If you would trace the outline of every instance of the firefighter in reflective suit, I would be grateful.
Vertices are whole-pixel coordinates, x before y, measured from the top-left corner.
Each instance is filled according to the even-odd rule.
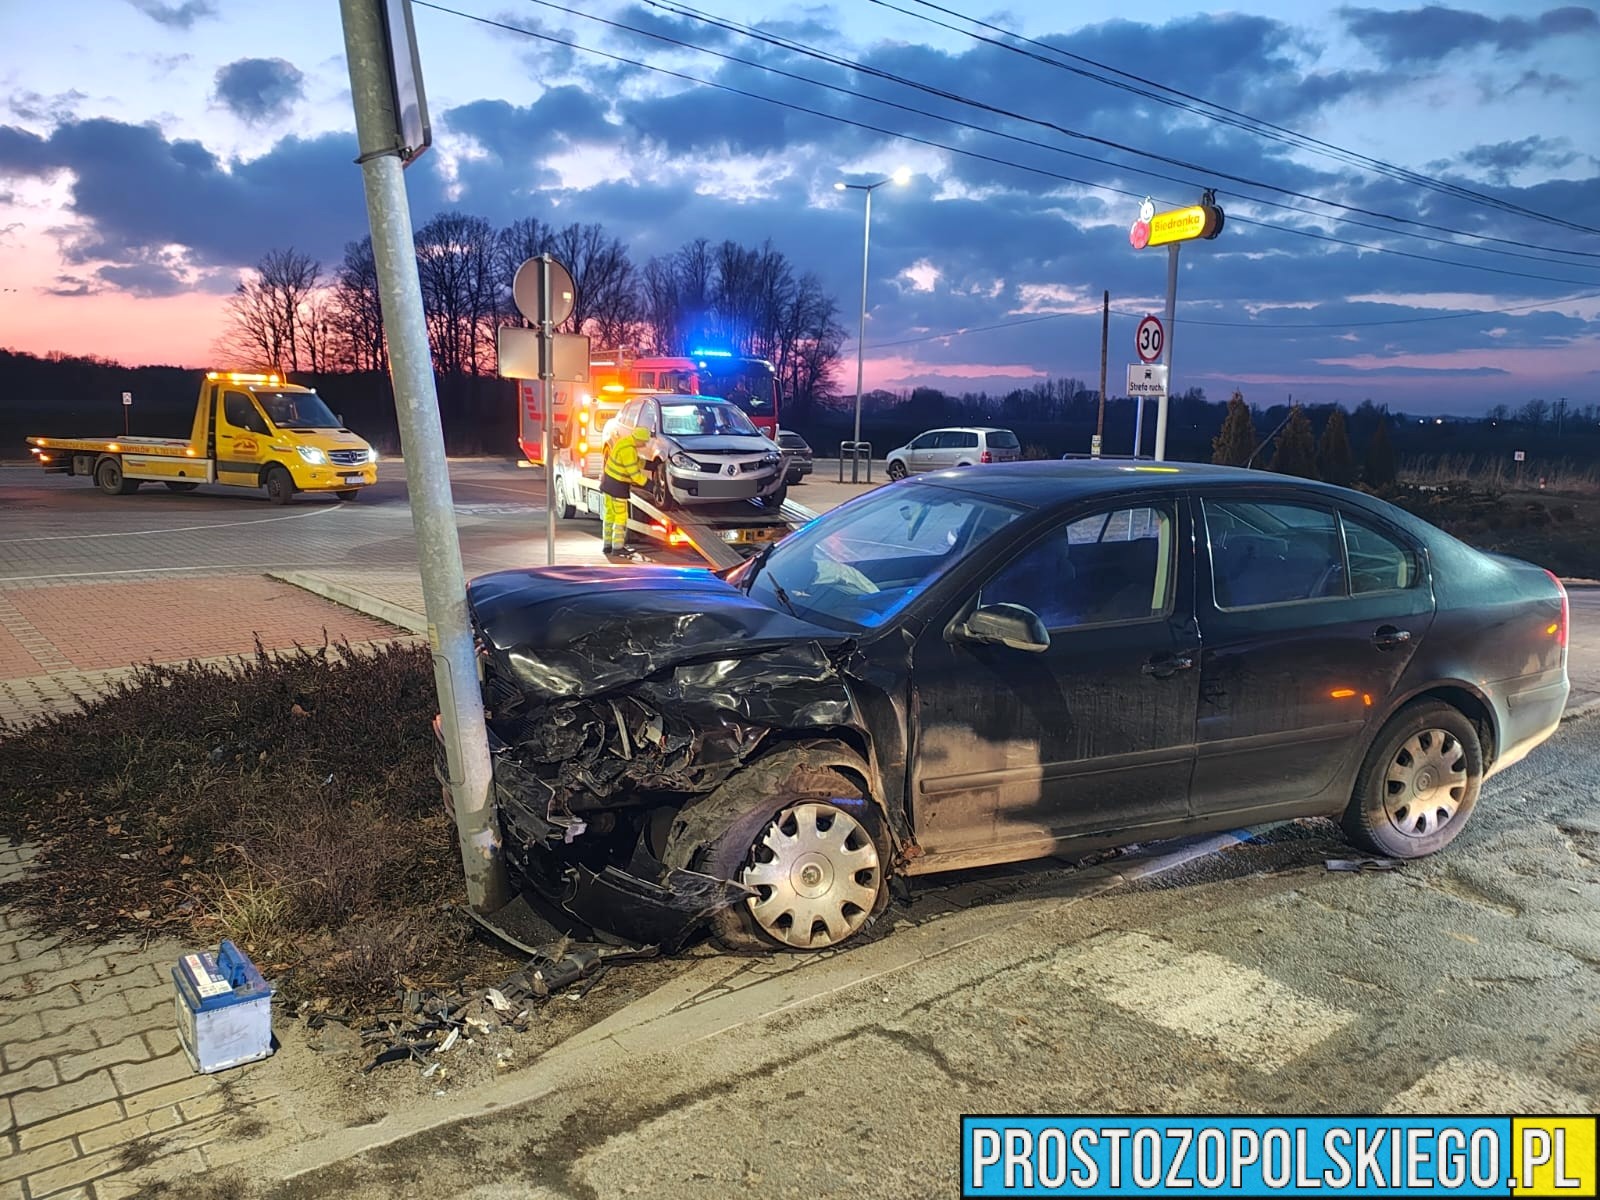
[[[648,481],[639,456],[639,449],[651,436],[649,430],[641,426],[615,437],[605,452],[601,489],[603,496],[603,553],[609,556],[626,554],[627,527],[630,487],[643,485]]]

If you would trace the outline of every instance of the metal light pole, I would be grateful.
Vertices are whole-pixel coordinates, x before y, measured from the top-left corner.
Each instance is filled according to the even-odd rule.
[[[865,194],[861,300],[859,319],[857,362],[857,379],[855,400],[851,482],[857,482],[861,437],[861,421],[864,369],[865,323],[867,317],[872,193],[878,188],[890,183],[904,184],[910,177],[909,171],[901,167],[890,177],[868,184],[835,183],[834,188],[840,191],[857,190]]]

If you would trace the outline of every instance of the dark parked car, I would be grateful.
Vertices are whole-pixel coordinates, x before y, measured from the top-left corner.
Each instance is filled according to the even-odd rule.
[[[813,450],[800,434],[788,430],[780,430],[776,440],[778,445],[784,456],[787,467],[786,482],[791,485],[798,483],[814,472],[814,455]]]
[[[705,923],[728,945],[813,949],[856,937],[886,908],[889,879],[1303,816],[1336,816],[1353,842],[1381,855],[1410,858],[1444,848],[1469,820],[1485,778],[1519,760],[1555,731],[1567,697],[1565,591],[1546,570],[1477,550],[1366,494],[1286,477],[1219,467],[1056,460],[934,473],[875,490],[819,518],[725,575],[662,567],[554,567],[487,574],[469,588],[494,743],[495,789],[508,860],[519,881],[588,923],[643,940],[675,942]]]

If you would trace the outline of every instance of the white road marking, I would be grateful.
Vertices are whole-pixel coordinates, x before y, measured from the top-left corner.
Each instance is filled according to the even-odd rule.
[[[1299,993],[1257,971],[1208,952],[1183,953],[1173,946],[1137,932],[1093,940],[1083,949],[1060,958],[1052,968],[1058,976],[1125,1011],[1178,1034],[1209,1042],[1233,1062],[1263,1071],[1277,1071],[1356,1019],[1356,1015]]]
[[[124,531],[90,534],[54,535],[14,539],[0,539],[0,545],[6,545],[63,540],[86,540],[93,539],[144,536],[256,525],[298,519],[326,514],[342,508],[343,504],[335,504],[286,515],[231,522],[222,522],[184,527]]]
[[[1481,1114],[1575,1114],[1595,1111],[1591,1099],[1545,1080],[1470,1058],[1454,1057],[1444,1061],[1391,1100],[1382,1111],[1387,1114],[1474,1113]]]

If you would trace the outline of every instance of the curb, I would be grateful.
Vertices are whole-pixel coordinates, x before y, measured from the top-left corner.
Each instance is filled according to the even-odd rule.
[[[541,1097],[609,1075],[621,1076],[654,1053],[716,1037],[795,1010],[810,1002],[853,989],[998,935],[1047,913],[1105,894],[1133,881],[1148,879],[1249,838],[1249,830],[1180,842],[1165,854],[1136,857],[1115,871],[1107,863],[1085,868],[1071,879],[1068,894],[961,910],[922,927],[896,947],[895,937],[874,944],[889,951],[878,969],[864,970],[851,952],[820,956],[743,988],[686,1006],[684,988],[668,983],[542,1054],[526,1070],[465,1094],[431,1113],[415,1108],[396,1112],[375,1124],[334,1131],[275,1156],[270,1174],[288,1181],[437,1129],[537,1102]]]
[[[394,603],[325,579],[310,572],[294,571],[276,572],[268,571],[267,577],[286,583],[365,615],[385,622],[420,636],[428,636],[428,625],[425,617]]]

